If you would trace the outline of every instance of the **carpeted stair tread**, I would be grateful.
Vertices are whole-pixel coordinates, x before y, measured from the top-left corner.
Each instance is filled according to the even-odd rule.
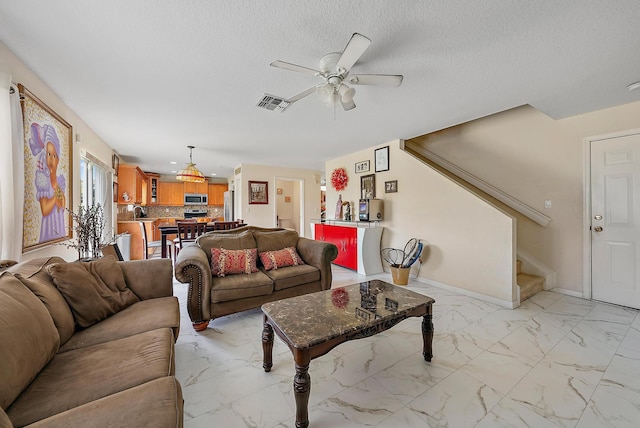
[[[522,302],[534,295],[543,290],[544,286],[544,278],[539,276],[532,275],[524,273],[519,273],[517,276],[517,283],[520,288],[520,301]]]

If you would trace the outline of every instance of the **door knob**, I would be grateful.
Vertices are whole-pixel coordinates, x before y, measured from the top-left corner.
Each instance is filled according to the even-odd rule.
[[[594,229],[594,231],[598,232],[602,232],[603,228],[600,226],[596,226]]]

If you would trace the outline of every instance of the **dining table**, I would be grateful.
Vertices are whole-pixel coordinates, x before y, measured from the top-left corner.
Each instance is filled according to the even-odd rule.
[[[178,235],[178,226],[176,222],[163,222],[158,224],[158,229],[161,233],[161,258],[170,258],[170,256],[167,252],[167,235]],[[211,231],[216,230],[215,226],[215,222],[208,222],[206,228],[207,232]],[[238,227],[246,225],[244,223],[242,224],[238,224]]]

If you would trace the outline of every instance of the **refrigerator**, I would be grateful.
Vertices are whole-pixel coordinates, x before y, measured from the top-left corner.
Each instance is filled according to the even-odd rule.
[[[224,192],[224,221],[234,221],[234,192],[230,190]]]

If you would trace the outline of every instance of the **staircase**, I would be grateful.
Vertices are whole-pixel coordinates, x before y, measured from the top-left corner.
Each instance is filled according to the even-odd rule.
[[[521,303],[532,296],[543,290],[545,278],[529,274],[522,272],[522,261],[518,260],[516,262],[517,283],[520,288],[520,301]]]

